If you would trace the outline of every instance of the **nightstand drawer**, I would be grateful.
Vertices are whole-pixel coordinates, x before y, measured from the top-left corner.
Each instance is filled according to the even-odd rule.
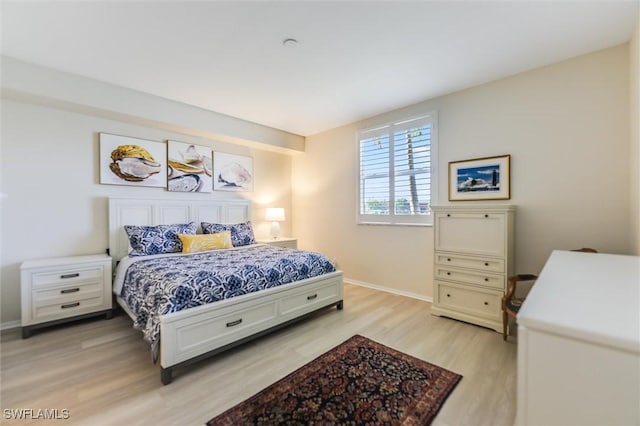
[[[31,280],[33,288],[53,286],[54,285],[65,285],[72,283],[86,281],[90,280],[94,281],[98,280],[102,280],[103,272],[103,267],[88,267],[86,268],[70,268],[60,269],[52,272],[50,271],[38,273],[32,273]]]
[[[104,309],[103,304],[103,298],[101,294],[96,297],[91,297],[78,300],[61,303],[38,305],[34,303],[34,309],[33,316],[35,321],[49,321],[92,312],[98,309]]]
[[[89,297],[101,296],[103,293],[103,285],[101,281],[91,283],[87,283],[50,289],[38,290],[33,291],[32,301],[36,306],[68,302]]]
[[[257,242],[263,244],[267,244],[281,247],[286,248],[297,249],[297,239],[289,237],[280,237],[276,239],[270,238],[258,239]]]

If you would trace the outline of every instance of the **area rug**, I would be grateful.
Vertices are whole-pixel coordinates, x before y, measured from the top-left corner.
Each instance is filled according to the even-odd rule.
[[[248,399],[207,422],[207,426],[232,425],[275,425],[279,424],[296,425],[338,425],[342,424],[357,425],[383,424],[394,425],[426,425],[430,424],[449,395],[461,379],[460,375],[398,351],[359,335],[356,335]]]

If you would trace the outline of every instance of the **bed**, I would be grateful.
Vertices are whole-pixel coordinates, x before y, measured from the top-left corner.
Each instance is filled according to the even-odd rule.
[[[144,333],[161,368],[161,382],[166,385],[172,382],[174,369],[216,354],[299,320],[319,310],[334,306],[343,309],[343,273],[335,268],[319,270],[326,263],[312,253],[259,244],[186,254],[178,253],[129,256],[132,249],[125,225],[134,225],[138,227],[177,224],[200,223],[221,224],[242,224],[250,220],[251,204],[244,200],[184,200],[109,198],[109,251],[114,261],[114,293],[118,304]],[[202,272],[213,281],[221,281],[217,273],[227,267],[242,267],[244,272],[240,275],[253,276],[278,275],[282,282],[259,287],[251,282],[242,284],[238,291],[229,291],[229,282],[225,282],[226,290],[222,296],[218,290],[188,289],[188,293],[206,294],[199,303],[189,301],[182,291],[179,303],[154,311],[141,311],[133,290],[123,290],[123,279],[141,283],[145,289],[174,277],[177,268],[190,267],[196,262],[203,262],[208,269]],[[299,262],[295,256],[299,255],[311,259],[312,264],[298,268]],[[280,265],[275,269],[261,271],[258,267],[273,264]],[[303,273],[313,272],[308,279]],[[186,276],[198,275],[196,271]]]

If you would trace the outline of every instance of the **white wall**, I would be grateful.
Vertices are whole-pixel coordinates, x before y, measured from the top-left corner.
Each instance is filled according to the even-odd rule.
[[[20,319],[19,264],[26,259],[97,253],[104,253],[108,245],[107,198],[111,196],[130,196],[166,198],[247,198],[254,201],[252,218],[256,234],[263,237],[269,235],[269,223],[264,221],[264,209],[268,206],[283,206],[291,213],[291,157],[287,154],[273,152],[272,146],[261,149],[168,131],[163,128],[141,125],[3,98],[2,102],[1,191],[5,196],[1,202],[1,320],[5,325]],[[99,154],[98,131],[161,141],[169,139],[204,145],[223,152],[251,156],[254,160],[255,190],[251,193],[237,193],[217,192],[205,194],[168,193],[162,188],[128,187],[99,184],[98,158]],[[283,234],[291,234],[291,220],[282,223]],[[265,128],[265,134],[273,135],[272,129]],[[256,125],[252,124],[251,132],[256,132]]]
[[[630,92],[630,153],[629,157],[630,161],[630,211],[632,243],[631,252],[640,256],[640,10],[638,13],[638,21],[631,41],[629,45],[630,55]]]
[[[623,45],[424,102],[307,138],[306,153],[293,158],[293,207],[297,213],[292,226],[301,246],[320,250],[337,259],[346,279],[357,281],[429,299],[432,295],[433,229],[426,228],[355,225],[358,169],[356,143],[356,132],[358,128],[434,110],[439,114],[438,203],[447,203],[447,166],[449,161],[505,154],[511,154],[511,203],[519,206],[516,218],[516,272],[539,272],[551,250],[590,246],[605,252],[630,253],[629,182],[629,110],[628,45]]]

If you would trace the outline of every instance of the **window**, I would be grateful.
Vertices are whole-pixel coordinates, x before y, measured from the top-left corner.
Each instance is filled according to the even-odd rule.
[[[432,224],[429,206],[434,195],[435,181],[435,172],[434,167],[437,135],[436,130],[437,115],[434,113],[419,117],[360,131],[358,135],[359,147],[359,192],[358,223],[367,224]]]

